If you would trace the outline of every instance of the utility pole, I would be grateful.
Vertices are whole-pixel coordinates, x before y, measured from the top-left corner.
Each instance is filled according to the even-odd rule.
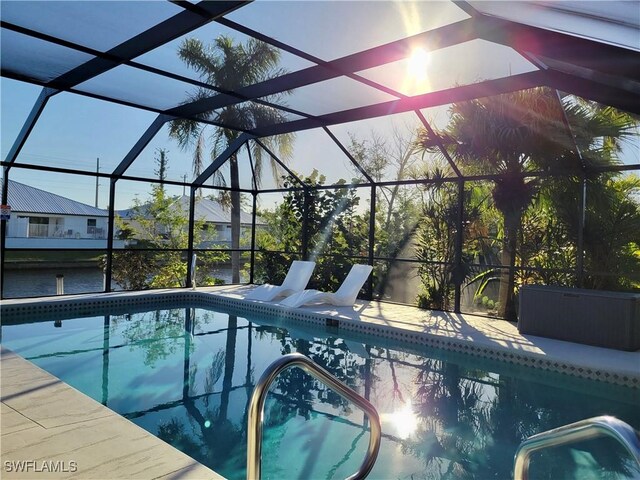
[[[99,171],[99,157],[97,158],[96,171],[96,178],[95,197],[95,207],[98,208],[98,200],[99,180],[99,175],[98,177]]]

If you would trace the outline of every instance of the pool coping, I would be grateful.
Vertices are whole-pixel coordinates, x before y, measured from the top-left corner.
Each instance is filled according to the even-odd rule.
[[[120,309],[167,305],[178,302],[197,302],[199,306],[221,306],[251,313],[261,313],[292,318],[306,324],[319,325],[413,343],[536,368],[640,389],[640,351],[629,352],[597,347],[519,333],[516,326],[509,322],[473,315],[424,310],[408,306],[358,300],[353,307],[318,306],[293,308],[274,303],[243,299],[253,286],[227,286],[192,289],[165,289],[159,290],[8,300],[0,301],[0,314],[28,315],[46,312],[65,314],[86,314],[96,308],[110,306]]]
[[[91,479],[117,478],[144,479],[225,479],[217,473],[113,411],[4,347],[0,346],[1,372],[0,385],[3,393],[0,399],[2,431],[1,440],[2,478],[28,479],[41,478],[70,479],[74,478]]]

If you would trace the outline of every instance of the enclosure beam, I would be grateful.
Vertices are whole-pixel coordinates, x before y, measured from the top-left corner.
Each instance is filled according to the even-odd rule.
[[[439,135],[436,134],[420,110],[416,110],[415,112],[422,124],[436,144],[436,145],[446,159],[452,169],[459,178],[463,176],[452,158],[446,149]]]
[[[390,115],[458,102],[467,101],[477,98],[503,94],[543,85],[548,80],[544,72],[534,71],[497,79],[489,80],[473,84],[454,87],[438,91],[347,110],[325,114],[312,119],[301,119],[253,129],[249,132],[259,137],[276,135],[343,123]]]
[[[251,152],[248,141],[245,144],[247,151],[253,179],[252,204],[252,225],[251,244],[249,284],[254,284],[255,253],[256,233],[255,229],[256,227],[257,194],[258,182],[255,171],[253,158]]]
[[[464,274],[462,260],[464,233],[464,219],[465,183],[462,179],[458,181],[458,199],[456,224],[455,251],[455,263],[453,280],[454,282],[454,313],[460,313],[461,309],[461,295],[462,291],[461,287],[464,278]]]
[[[103,327],[103,337],[102,360],[102,403],[104,406],[108,406],[109,394],[109,370],[110,344],[110,325],[111,316],[107,314],[104,316]]]
[[[57,90],[44,87],[40,93],[33,106],[29,115],[25,121],[5,160],[9,164],[6,168],[6,173],[9,170],[19,154],[45,107],[50,97],[60,92]],[[3,199],[3,204],[7,204],[6,203]]]
[[[282,161],[259,139],[257,138],[253,140],[272,157],[271,158],[275,161],[293,178],[300,184],[303,189],[308,188],[306,184]]]
[[[367,180],[370,184],[375,184],[374,180],[364,169],[344,146],[327,127],[322,127],[325,132],[336,144],[358,170]]]
[[[107,253],[105,269],[105,284],[104,289],[107,293],[111,291],[113,260],[113,243],[115,232],[115,198],[116,178],[110,178],[108,214],[107,239]]]
[[[573,66],[560,70],[556,67],[546,70],[547,81],[543,84],[552,88],[577,95],[603,104],[636,114],[640,114],[640,82],[624,77],[617,77],[578,67]],[[639,55],[636,59],[636,64],[638,61]]]
[[[147,129],[120,163],[113,171],[113,176],[117,178],[121,177],[164,125],[168,121],[174,118],[167,115],[160,114]]]
[[[302,260],[308,260],[308,251],[309,235],[308,233],[310,209],[311,197],[308,190],[305,188],[303,195],[303,208],[302,231],[302,237],[301,241],[302,253]]]
[[[249,285],[254,283],[255,255],[256,237],[256,220],[257,198],[257,191],[252,193],[253,198],[252,211],[252,224],[251,247],[250,268],[250,272]]]
[[[183,11],[130,38],[105,53],[113,59],[101,58],[94,58],[54,79],[50,83],[62,88],[69,88],[84,82],[154,49],[186,34],[210,22],[216,18],[232,11],[248,3],[244,1],[218,1],[216,2],[200,2],[200,8],[206,9],[209,14],[206,18],[188,11]]]
[[[94,57],[94,61],[100,60],[106,65],[113,65],[105,70],[106,71],[118,65],[124,65],[156,75],[186,83],[201,88],[205,88],[223,94],[235,95],[241,101],[249,100],[231,91],[223,90],[215,86],[202,81],[180,75],[108,53],[103,52],[39,32],[0,20],[2,27],[22,34],[84,53],[89,56]],[[70,85],[66,82],[55,79],[50,81],[40,81],[13,71],[2,69],[2,75],[16,80],[35,84],[81,95],[135,108],[139,108],[157,113],[165,113],[165,110],[109,97],[92,92],[87,92],[75,89],[74,85]],[[253,99],[254,102],[300,116],[309,118],[313,116],[286,106],[276,105],[261,99]],[[184,116],[183,118],[232,129],[243,130],[232,126],[228,126],[193,116],[194,117]]]
[[[375,243],[375,230],[376,222],[375,224],[376,204],[376,185],[371,186],[370,200],[369,223],[369,233],[368,237],[369,242],[368,249],[368,264],[374,267]],[[373,279],[374,275],[373,273],[368,277],[367,286],[367,292],[369,300],[373,300]]]
[[[555,98],[557,99],[558,105],[562,113],[562,120],[565,127],[570,138],[580,163],[583,171],[587,170],[586,169],[586,164],[580,148],[577,143],[575,135],[568,118],[567,113],[562,102],[559,90],[555,90]]]
[[[197,187],[201,187],[208,178],[212,175],[234,154],[241,148],[244,143],[250,139],[254,138],[253,136],[245,133],[243,133],[230,144],[200,175],[193,181],[192,186]]]
[[[194,253],[194,241],[195,207],[197,189],[191,185],[190,190],[189,205],[188,228],[188,242],[187,265],[187,276],[185,284],[188,288],[193,287],[192,280],[192,260]]]
[[[256,193],[258,186],[258,180],[256,176],[256,172],[255,170],[253,158],[251,153],[251,149],[249,146],[249,142],[245,143],[245,147],[246,147],[250,165],[252,178],[252,188],[253,192],[251,193]]]
[[[4,278],[6,254],[5,255],[6,243],[6,229],[8,220],[0,220],[0,299],[4,298]],[[8,205],[8,192],[9,170],[9,166],[3,167],[4,171],[2,186],[2,205]]]
[[[195,101],[167,111],[170,115],[181,116],[191,116],[218,109],[241,102],[245,99],[260,98],[331,79],[347,74],[371,68],[406,58],[416,44],[428,45],[431,51],[443,48],[471,40],[477,37],[476,27],[471,19],[468,19],[392,42],[360,52],[284,75],[242,88],[232,94],[221,94]],[[245,33],[247,29],[226,19],[221,19],[220,23]],[[249,34],[257,38],[261,35],[257,32],[251,31]],[[273,40],[267,37],[261,40],[273,44]],[[322,123],[315,122],[315,126],[322,126]]]
[[[268,36],[262,33],[235,22],[227,18],[216,18],[216,22],[245,34],[277,48],[319,65],[335,69],[331,63],[310,54],[281,41]],[[353,69],[349,67],[349,71],[337,71],[338,75],[342,75],[387,93],[392,96],[403,97],[404,95],[386,86],[355,73]],[[313,117],[305,114],[304,116]],[[416,43],[420,41],[415,40]]]
[[[577,254],[576,262],[577,284],[578,288],[582,288],[584,284],[584,234],[586,217],[587,187],[587,181],[584,172],[580,179],[579,204],[578,219]]]

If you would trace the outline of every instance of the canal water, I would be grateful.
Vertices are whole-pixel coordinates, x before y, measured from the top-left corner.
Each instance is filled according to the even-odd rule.
[[[64,275],[64,294],[104,292],[104,276],[101,268],[91,267],[77,268],[79,267],[67,268],[61,267],[59,268],[33,269],[7,269],[5,272],[3,298],[47,296],[56,294],[56,275]],[[227,282],[231,281],[231,269],[225,269],[214,272],[215,276]],[[111,290],[121,290],[120,286],[112,281]]]

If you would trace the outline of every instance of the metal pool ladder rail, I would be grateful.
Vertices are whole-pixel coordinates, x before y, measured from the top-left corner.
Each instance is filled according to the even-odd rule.
[[[355,404],[364,411],[370,421],[370,438],[366,456],[356,473],[348,477],[347,480],[364,479],[373,467],[379,451],[381,436],[381,428],[378,413],[372,404],[349,387],[343,384],[330,373],[302,354],[292,353],[279,358],[268,367],[257,382],[250,401],[248,419],[247,480],[259,480],[261,476],[262,432],[265,400],[270,386],[276,377],[283,371],[292,367],[298,367],[313,377],[335,390],[339,395]]]
[[[634,429],[623,421],[611,416],[599,416],[577,422],[531,436],[519,445],[515,455],[514,472],[514,480],[527,480],[530,456],[535,451],[543,449],[591,439],[606,436],[612,437],[624,446],[640,467],[640,439]]]

